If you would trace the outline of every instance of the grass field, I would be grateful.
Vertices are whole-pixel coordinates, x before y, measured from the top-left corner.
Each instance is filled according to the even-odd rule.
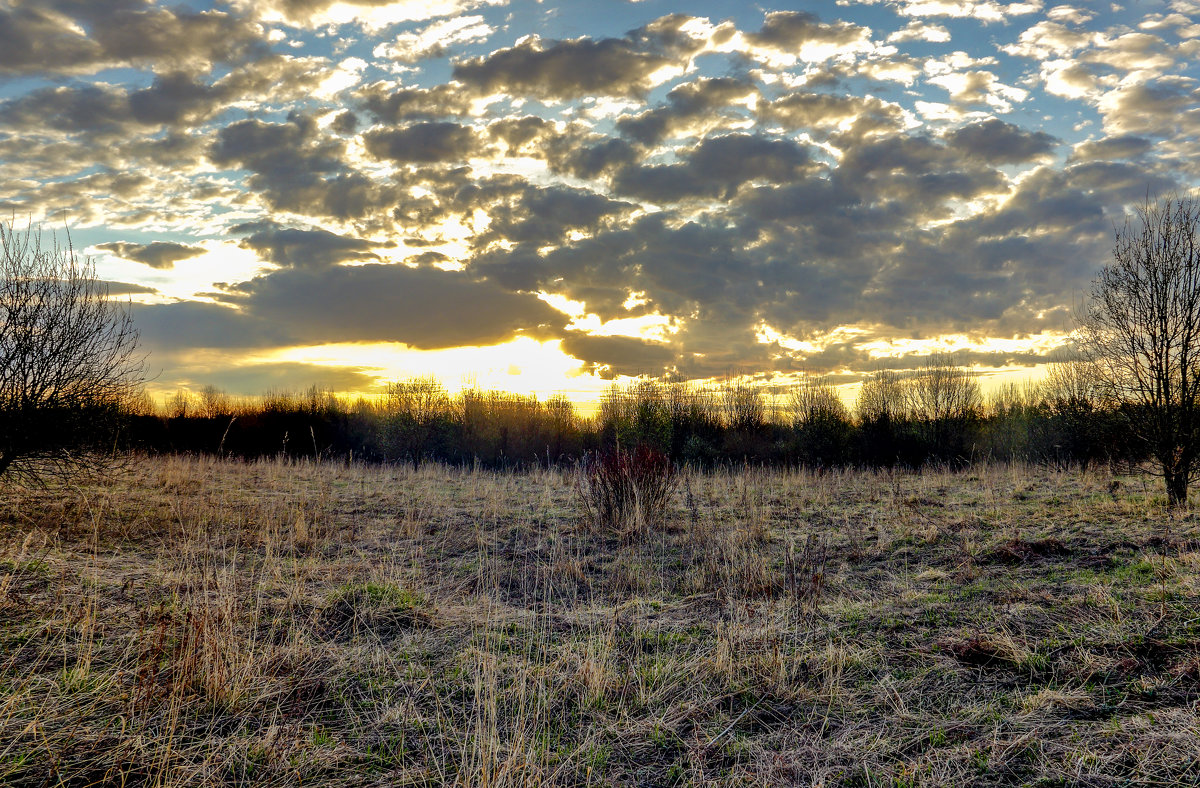
[[[0,512],[0,785],[780,785],[1197,785],[1200,781],[1200,520],[1165,512],[1159,482],[1095,471],[996,466],[951,473],[737,471],[684,475],[662,526],[633,541],[589,527],[567,471],[502,474],[431,466],[390,468],[281,462],[244,463],[179,457],[139,460],[109,483],[6,492]]]

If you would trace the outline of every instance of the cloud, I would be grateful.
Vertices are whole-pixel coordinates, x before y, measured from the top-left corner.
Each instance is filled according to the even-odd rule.
[[[653,145],[682,131],[705,132],[719,125],[721,111],[733,103],[756,95],[758,91],[754,84],[745,80],[726,77],[701,79],[678,86],[668,92],[666,104],[632,116],[627,115],[618,119],[617,126],[622,134],[644,145]]]
[[[1029,93],[1023,89],[1001,83],[993,72],[982,70],[955,71],[928,77],[928,83],[944,87],[950,94],[952,102],[963,105],[989,105],[1003,112],[1010,111],[1012,102],[1019,102],[1024,100]]]
[[[419,30],[402,33],[392,42],[376,46],[372,54],[377,58],[385,58],[401,63],[411,64],[427,59],[445,57],[449,52],[449,48],[456,44],[484,41],[496,31],[480,15],[465,15],[438,21]]]
[[[994,0],[883,0],[901,15],[917,17],[941,17],[970,18],[986,22],[1004,22],[1013,16],[1024,16],[1039,11],[1043,4],[1040,0],[1027,0],[1023,2],[998,2]],[[857,0],[871,5],[882,1],[880,0]],[[850,0],[838,0],[839,5],[849,4]]]
[[[1186,77],[1168,76],[1152,81],[1126,84],[1106,93],[1099,101],[1099,108],[1103,116],[1105,131],[1111,135],[1133,134],[1160,137],[1200,132],[1200,88],[1195,80]]]
[[[363,135],[363,142],[368,153],[376,158],[408,163],[454,162],[464,160],[481,151],[480,142],[473,128],[450,122],[425,122],[398,129],[378,129],[370,131]]]
[[[158,292],[155,288],[140,284],[107,280],[102,280],[97,283],[101,290],[105,292],[111,297],[115,297],[132,295],[157,294]]]
[[[143,346],[152,352],[152,358],[189,349],[208,348],[227,350],[263,348],[293,344],[291,336],[280,327],[258,319],[245,311],[230,306],[198,301],[187,300],[161,304],[134,304],[132,314]]]
[[[192,246],[171,242],[154,241],[148,244],[141,244],[125,242],[114,242],[99,244],[97,248],[111,252],[119,257],[146,265],[158,269],[172,269],[176,262],[202,255],[207,251],[204,247]]]
[[[152,66],[205,71],[215,63],[240,62],[265,52],[259,27],[238,16],[217,10],[193,12],[181,7],[169,8],[148,5],[138,0],[116,0],[104,3],[75,2],[71,0],[11,0],[0,11],[0,74],[84,74],[119,65]]]
[[[86,85],[75,87],[63,86],[41,89],[9,100],[0,105],[0,124],[13,129],[53,129],[70,133],[85,132],[111,136],[122,133],[132,118],[125,91],[105,86]]]
[[[1095,33],[1068,26],[1056,21],[1041,20],[1020,34],[1016,43],[1004,46],[1003,49],[1007,54],[1042,60],[1065,57],[1085,48],[1095,41],[1097,37]]]
[[[613,199],[597,192],[557,185],[546,187],[537,186],[521,180],[506,178],[496,178],[476,186],[458,191],[449,207],[467,217],[482,208],[490,220],[487,229],[477,234],[471,244],[477,249],[485,249],[495,242],[540,246],[567,242],[568,233],[584,231],[591,233],[603,230],[617,217],[625,215],[635,206],[631,203]],[[536,289],[528,281],[518,278],[501,282],[514,289]]]
[[[702,197],[730,199],[741,185],[756,180],[779,182],[795,179],[809,167],[811,161],[807,150],[793,141],[743,134],[732,134],[724,136],[706,138],[692,149],[682,153],[680,164],[631,166],[620,171],[613,179],[613,191],[658,203],[670,203],[691,198]]]
[[[379,122],[393,124],[414,120],[429,120],[469,114],[471,106],[471,95],[453,85],[443,84],[431,88],[397,87],[387,82],[376,82],[362,88],[355,94],[360,106]]]
[[[282,266],[302,268],[320,268],[350,261],[379,261],[381,257],[373,251],[377,245],[367,240],[342,236],[323,229],[301,229],[286,227],[272,221],[261,221],[233,226],[228,231],[233,234],[246,234],[239,244],[242,248],[254,250],[262,260]]]
[[[1045,156],[1053,150],[1056,140],[1053,136],[1045,132],[1029,132],[1014,125],[993,118],[961,127],[946,135],[949,145],[955,149],[994,165],[1028,162]]]
[[[824,23],[814,14],[795,11],[776,11],[767,13],[763,25],[759,31],[745,34],[745,38],[752,46],[765,48],[785,53],[799,53],[804,60],[819,60],[841,53],[866,50],[870,48],[870,29],[843,21]]]
[[[380,385],[380,372],[374,368],[355,366],[336,366],[295,362],[196,363],[183,359],[172,359],[174,372],[181,385],[193,388],[210,385],[235,396],[259,396],[275,392],[299,392],[309,390],[313,387],[335,391],[367,391]]]
[[[281,21],[289,24],[312,28],[330,25],[356,24],[373,31],[399,23],[425,20],[456,15],[482,5],[495,4],[497,0],[405,0],[232,0],[234,6],[244,13],[253,14],[266,21]]]
[[[96,248],[164,270],[226,227],[240,243],[230,254],[146,278],[167,294],[210,269],[234,285],[198,284],[215,303],[134,305],[150,347],[193,375],[221,369],[188,358],[191,348],[226,354],[242,381],[309,374],[306,366],[271,369],[246,363],[247,354],[308,343],[395,341],[426,349],[503,342],[519,335],[558,341],[593,373],[766,374],[807,366],[860,368],[876,363],[855,339],[831,341],[839,326],[873,339],[934,336],[949,330],[996,336],[1069,328],[1066,307],[1109,253],[1111,227],[1127,201],[1200,178],[1200,90],[1194,65],[1200,49],[1185,8],[1112,10],[981,0],[882,0],[880,8],[822,15],[770,9],[758,25],[674,13],[605,38],[584,15],[566,23],[544,4],[534,28],[518,9],[486,9],[476,0],[230,0],[207,12],[158,0],[0,0],[0,75],[12,77],[0,105],[0,211],[70,219]],[[651,17],[647,6],[625,6],[604,28],[623,30]],[[563,325],[607,332],[654,331],[654,338],[592,335]],[[368,386],[371,372],[347,367],[344,380]],[[538,298],[572,305],[569,317]],[[521,34],[554,29],[563,40]]]
[[[1087,140],[1075,146],[1071,156],[1071,161],[1107,161],[1137,158],[1150,151],[1152,147],[1152,141],[1146,138],[1133,135],[1122,135],[1096,140]]]
[[[622,336],[595,336],[573,331],[565,334],[560,346],[564,352],[586,363],[587,371],[606,377],[648,375],[657,376],[674,363],[676,352],[670,345]]]
[[[596,95],[637,97],[643,95],[658,82],[657,76],[672,66],[678,66],[678,58],[640,49],[630,37],[599,39],[582,38],[560,41],[547,41],[532,34],[512,47],[496,50],[487,56],[459,61],[453,68],[454,78],[482,93],[504,93],[516,96],[529,96],[549,100],[567,100]]]
[[[262,100],[295,98],[316,87],[324,76],[326,64],[323,60],[268,56],[254,63],[239,67],[211,84],[194,74],[182,71],[167,71],[157,74],[148,86],[134,90],[103,84],[71,84],[37,89],[0,104],[0,125],[44,134],[50,130],[83,135],[97,140],[128,136],[151,128],[164,127],[190,129],[214,117],[230,105],[249,96]]]
[[[244,314],[284,331],[296,343],[363,342],[397,342],[421,349],[449,348],[464,345],[488,345],[504,342],[519,334],[540,335],[562,323],[562,315],[532,295],[508,292],[488,282],[474,280],[468,273],[392,265],[369,264],[357,266],[310,269],[287,268],[231,287],[224,300],[239,307]]]
[[[911,41],[924,41],[936,43],[947,43],[952,39],[949,32],[944,26],[926,22],[922,20],[914,19],[903,28],[888,35],[887,39],[888,43],[899,43]]]
[[[272,209],[310,216],[343,219],[360,218],[395,201],[395,188],[377,183],[348,164],[344,142],[323,132],[310,116],[293,111],[284,123],[272,123],[251,119],[234,122],[221,129],[207,151],[208,158],[216,165],[244,169],[252,172],[247,183]]]
[[[803,91],[793,91],[771,102],[763,103],[758,109],[758,115],[764,122],[777,123],[788,129],[827,130],[844,127],[856,137],[883,131],[894,131],[903,127],[904,115],[900,105],[888,103],[874,97],[847,96]]]

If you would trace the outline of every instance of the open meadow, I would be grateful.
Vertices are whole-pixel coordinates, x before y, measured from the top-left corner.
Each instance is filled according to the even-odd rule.
[[[143,457],[111,481],[6,492],[0,510],[0,785],[426,785],[433,786],[674,785],[1196,785],[1200,780],[1200,519],[1166,510],[1160,482],[1101,469],[1059,471],[1037,466],[983,466],[958,472],[728,470],[682,473],[661,524],[633,538],[591,527],[568,469],[503,473],[445,467]]]

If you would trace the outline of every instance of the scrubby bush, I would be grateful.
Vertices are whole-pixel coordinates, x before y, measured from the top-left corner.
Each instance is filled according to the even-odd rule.
[[[587,455],[580,464],[577,473],[576,487],[579,498],[593,527],[628,539],[644,534],[664,521],[672,494],[677,484],[676,468],[667,455],[653,448],[643,445],[633,449],[616,449]]]

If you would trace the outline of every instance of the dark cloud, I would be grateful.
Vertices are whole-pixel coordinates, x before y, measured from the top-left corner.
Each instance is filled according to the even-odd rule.
[[[100,244],[97,248],[112,252],[119,257],[159,269],[170,269],[177,262],[204,254],[206,250],[202,247],[192,246],[171,242],[154,241],[148,244],[141,244],[126,242],[115,242]]]
[[[252,174],[248,180],[250,187],[262,197],[271,208],[317,217],[344,219],[360,218],[372,211],[395,203],[395,189],[389,185],[381,185],[345,163],[345,142],[321,131],[311,117],[293,112],[284,123],[270,123],[252,119],[235,122],[221,129],[216,140],[208,149],[208,157],[214,164],[249,170]]]
[[[104,53],[99,43],[69,26],[61,15],[55,13],[49,8],[39,7],[29,2],[7,8],[0,8],[0,72],[21,74],[40,71],[61,72],[83,71],[103,61]]]
[[[545,153],[551,167],[554,171],[588,179],[610,174],[621,168],[632,164],[640,159],[640,153],[629,143],[620,139],[598,139],[582,144],[551,145]]]
[[[149,294],[156,294],[158,291],[154,288],[139,284],[106,280],[101,280],[98,284],[102,290],[112,297]]]
[[[779,124],[788,129],[830,130],[847,121],[853,121],[852,130],[842,133],[846,136],[860,138],[868,134],[883,131],[896,131],[903,128],[904,117],[900,107],[873,97],[862,97],[800,91],[795,91],[771,102],[764,103],[759,110],[759,116],[766,122]]]
[[[461,161],[481,151],[481,144],[475,132],[471,127],[449,122],[425,122],[398,129],[378,129],[370,131],[363,135],[364,145],[369,153],[376,158],[402,162],[413,162],[420,163]]]
[[[342,236],[323,229],[301,229],[286,227],[271,221],[262,221],[232,226],[228,232],[237,235],[245,235],[238,246],[255,251],[262,260],[278,265],[302,268],[316,268],[330,266],[349,261],[379,261],[379,257],[373,250],[378,245],[366,240]]]
[[[361,108],[372,115],[380,123],[395,124],[415,120],[434,120],[451,116],[461,116],[469,113],[472,96],[466,91],[453,85],[443,84],[432,88],[396,87],[389,83],[377,82],[362,88],[353,95]]]
[[[831,176],[861,194],[862,199],[875,203],[874,230],[889,229],[899,235],[914,231],[921,222],[952,217],[949,200],[968,200],[982,195],[1004,192],[1008,182],[1002,173],[976,158],[950,148],[927,136],[908,134],[893,134],[872,137],[848,145]],[[835,142],[848,143],[849,138],[833,137]]]
[[[635,206],[592,191],[561,186],[538,187],[521,180],[496,179],[460,190],[455,195],[455,208],[466,215],[482,207],[490,218],[487,230],[478,234],[473,243],[478,248],[486,248],[497,240],[537,247],[541,245],[563,243],[571,231],[599,232],[612,219],[630,211]],[[506,283],[516,289],[528,289],[520,278]]]
[[[559,133],[554,123],[533,115],[527,115],[521,117],[505,118],[489,124],[487,131],[492,140],[504,141],[510,155],[524,153],[531,147],[539,147],[548,141],[559,138]]]
[[[846,47],[859,43],[869,38],[869,30],[860,26],[844,22],[822,23],[816,15],[807,12],[780,11],[768,13],[760,30],[746,35],[747,40],[753,44],[791,53],[811,42]]]
[[[343,171],[344,143],[333,139],[322,139],[315,122],[307,116],[293,112],[285,123],[270,123],[252,119],[235,122],[221,129],[214,144],[209,148],[208,155],[213,164],[224,166],[232,165],[253,172],[256,186],[281,198],[286,191],[300,191],[319,177]]]
[[[233,71],[211,84],[195,74],[183,71],[169,71],[156,75],[149,86],[132,91],[108,85],[72,84],[38,89],[0,104],[0,125],[19,130],[44,133],[49,130],[85,135],[88,144],[141,133],[147,128],[167,127],[189,129],[218,115],[231,104],[248,96],[261,100],[272,98],[287,99],[313,87],[324,74],[324,62],[272,56]]]
[[[344,237],[322,229],[301,229],[285,227],[269,220],[233,226],[229,231],[234,234],[248,234],[239,242],[240,247],[255,251],[262,260],[282,266],[313,268],[335,265],[344,261],[378,260],[378,255],[373,252],[371,243],[361,239]]]
[[[380,385],[380,372],[369,367],[339,366],[293,362],[251,363],[221,366],[189,364],[186,358],[176,360],[177,376],[181,385],[190,388],[212,385],[223,391],[236,396],[257,396],[278,392],[303,392],[314,387],[336,391],[366,391]]]
[[[359,124],[358,118],[353,112],[346,110],[337,115],[331,125],[332,129],[341,134],[353,134],[357,131]]]
[[[84,85],[80,86],[63,86],[40,89],[0,104],[0,125],[18,130],[53,129],[70,133],[83,132],[111,135],[122,133],[132,119],[126,93],[122,89],[105,86]]]
[[[1070,158],[1074,161],[1134,159],[1141,156],[1151,150],[1152,144],[1148,138],[1132,135],[1122,135],[1096,140],[1090,140],[1077,145]]]
[[[416,348],[431,349],[470,345],[488,345],[505,341],[520,333],[540,334],[562,323],[562,315],[534,296],[509,292],[489,283],[473,280],[468,273],[392,265],[368,265],[314,269],[285,269],[232,287],[227,298],[254,318],[286,331],[297,342],[400,342]]]
[[[719,112],[735,101],[756,94],[758,90],[754,84],[744,80],[725,77],[702,79],[676,87],[668,93],[666,104],[632,116],[625,116],[617,120],[617,126],[621,133],[643,145],[653,145],[698,121],[713,121]]]
[[[798,178],[811,162],[807,151],[794,141],[742,134],[706,138],[684,155],[682,163],[673,165],[648,165],[629,167],[616,174],[613,185],[615,191],[662,204],[697,197],[730,199],[742,184],[756,180],[783,182]]]
[[[969,156],[978,158],[990,164],[1003,164],[1024,163],[1047,155],[1052,151],[1057,141],[1053,136],[1044,132],[1030,132],[1008,123],[993,118],[954,130],[946,136],[951,147]]]
[[[649,375],[660,376],[675,360],[676,352],[669,344],[652,342],[625,336],[593,336],[578,332],[567,332],[561,342],[560,348],[568,354],[584,362],[589,371],[604,377]]]
[[[209,348],[227,350],[261,348],[294,344],[291,335],[280,327],[259,319],[243,310],[225,305],[190,300],[161,304],[134,304],[132,310],[132,316],[139,331],[141,344],[152,352],[152,357],[185,349]]]
[[[217,62],[237,62],[266,52],[259,27],[248,20],[222,11],[193,12],[181,7],[164,8],[136,0],[116,0],[112,2],[80,2],[76,0],[10,0],[6,8],[0,8],[0,74],[68,74],[89,73],[116,65],[152,65],[205,71]]]
[[[605,232],[536,255],[523,248],[481,256],[476,261],[489,277],[501,282],[524,278],[528,288],[538,287],[587,303],[587,309],[604,320],[635,315],[623,305],[631,291],[645,292],[648,303],[644,309],[668,315],[692,315],[700,304],[712,303],[739,320],[754,308],[755,292],[761,288],[754,260],[744,249],[750,239],[739,229],[687,222],[677,227],[663,214],[651,214],[614,226]]]
[[[548,41],[532,36],[512,47],[498,50],[487,56],[458,62],[453,69],[454,78],[483,93],[503,92],[511,95],[528,96],[551,100],[565,100],[595,95],[642,96],[651,86],[651,76],[660,69],[678,62],[676,58],[639,48],[631,37],[595,40],[587,38],[559,41]]]

